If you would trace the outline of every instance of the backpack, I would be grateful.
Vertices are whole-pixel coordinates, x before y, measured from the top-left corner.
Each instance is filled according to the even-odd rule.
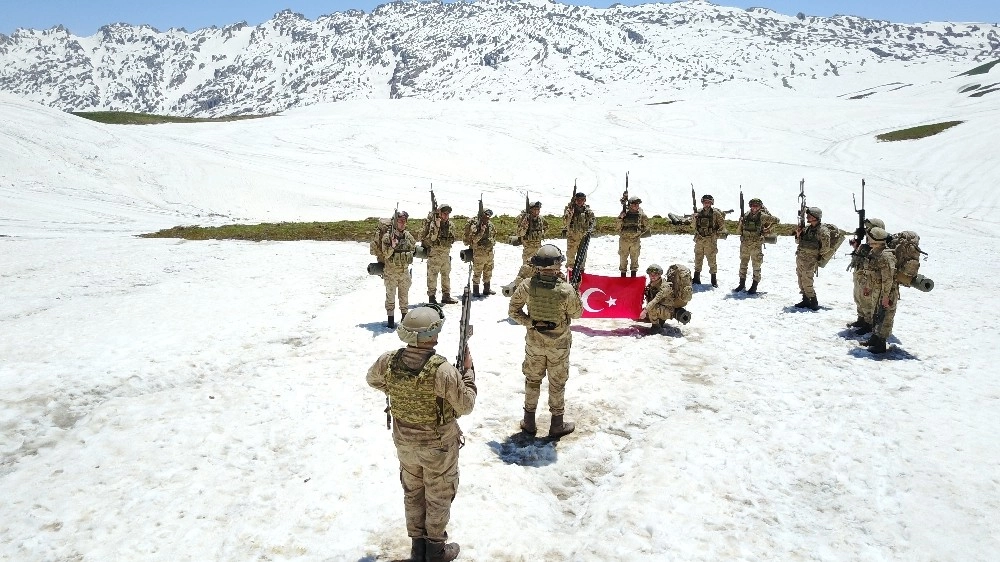
[[[896,281],[902,285],[909,287],[920,268],[920,255],[925,253],[919,247],[920,236],[912,231],[904,231],[892,236],[886,247],[893,250],[896,261]]]
[[[370,241],[370,254],[376,257],[379,262],[384,262],[385,260],[381,250],[381,243],[382,239],[389,230],[392,221],[388,219],[379,219],[376,227],[373,231],[371,240]]]
[[[819,267],[824,267],[831,260],[845,240],[846,238],[845,233],[833,224],[821,223],[821,228],[825,228],[829,233],[830,237],[830,242],[828,250],[824,252],[820,255],[820,259],[818,263]]]
[[[675,308],[681,308],[690,302],[693,294],[692,277],[690,269],[683,265],[679,264],[669,266],[664,275],[667,281],[671,283],[674,295],[674,304]]]

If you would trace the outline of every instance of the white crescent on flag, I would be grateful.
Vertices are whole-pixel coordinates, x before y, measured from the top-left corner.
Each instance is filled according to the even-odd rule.
[[[589,312],[599,312],[604,309],[596,309],[591,307],[589,302],[589,298],[594,292],[599,292],[605,295],[607,294],[600,288],[595,287],[587,290],[581,295],[582,304],[585,310]]]

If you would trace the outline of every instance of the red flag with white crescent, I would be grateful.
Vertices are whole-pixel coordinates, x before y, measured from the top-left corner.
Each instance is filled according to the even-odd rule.
[[[642,311],[645,282],[645,277],[612,277],[583,273],[579,288],[583,307],[582,318],[612,318],[637,319]]]

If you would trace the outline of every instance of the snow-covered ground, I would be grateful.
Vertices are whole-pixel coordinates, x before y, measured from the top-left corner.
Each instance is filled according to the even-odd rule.
[[[821,312],[798,311],[792,239],[767,247],[760,296],[730,294],[737,280],[738,240],[720,242],[720,289],[699,288],[690,306],[694,319],[665,336],[641,337],[640,324],[625,320],[586,320],[576,323],[566,413],[578,430],[557,443],[522,448],[511,442],[521,415],[523,328],[511,324],[501,295],[473,303],[474,349],[480,394],[475,411],[460,421],[467,439],[450,530],[465,560],[993,560],[1000,549],[1000,391],[995,311],[1000,252],[996,248],[1000,92],[973,99],[957,92],[964,86],[997,77],[950,78],[964,70],[914,67],[913,86],[850,101],[838,95],[880,85],[873,77],[820,97],[705,94],[660,105],[443,103],[391,100],[316,106],[261,120],[218,124],[117,127],[93,123],[0,95],[0,389],[0,559],[24,561],[191,560],[388,560],[408,553],[394,450],[384,423],[384,396],[366,386],[363,374],[379,353],[402,344],[384,325],[382,282],[364,273],[370,256],[362,243],[142,240],[132,235],[181,224],[361,218],[389,214],[397,201],[413,214],[427,212],[429,185],[460,214],[473,213],[479,194],[498,213],[516,213],[527,189],[551,213],[563,207],[574,179],[602,215],[616,212],[626,170],[649,215],[689,210],[691,183],[726,209],[737,206],[739,186],[786,222],[794,220],[799,179],[805,178],[808,201],[845,230],[856,223],[850,199],[866,178],[868,215],[885,219],[890,231],[916,230],[929,257],[920,271],[937,282],[930,294],[904,288],[890,354],[877,358],[859,348],[843,326],[855,317],[846,258],[833,260],[816,279]],[[655,236],[643,241],[642,263],[692,263],[692,242],[687,236]],[[952,119],[968,122],[920,142],[876,143],[876,133]],[[616,239],[605,237],[592,242],[588,271],[617,273]],[[521,249],[498,245],[496,285],[513,279]],[[455,355],[457,306],[450,306],[440,351]],[[424,266],[416,263],[411,302],[423,299]],[[464,286],[465,270],[454,269],[453,287]]]

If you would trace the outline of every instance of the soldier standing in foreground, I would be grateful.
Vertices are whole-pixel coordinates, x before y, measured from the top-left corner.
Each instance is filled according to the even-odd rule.
[[[627,200],[627,208],[618,215],[617,228],[620,234],[619,242],[620,270],[621,277],[626,277],[626,270],[629,266],[629,260],[631,260],[631,277],[636,277],[639,266],[638,261],[641,248],[641,237],[649,232],[648,218],[640,207],[641,199],[637,197],[632,197]]]
[[[555,245],[544,244],[531,260],[537,271],[535,275],[521,282],[511,297],[508,312],[513,321],[526,327],[525,356],[522,366],[525,382],[524,416],[520,429],[529,434],[536,434],[535,414],[539,398],[542,379],[548,376],[548,406],[552,417],[548,436],[554,438],[571,433],[576,424],[564,422],[565,404],[565,388],[569,375],[569,358],[572,342],[571,321],[582,316],[582,302],[575,288],[564,279],[560,268],[566,259]]]
[[[383,279],[386,291],[385,308],[388,318],[387,327],[395,328],[394,314],[397,296],[402,319],[406,316],[408,305],[408,293],[412,281],[410,267],[416,245],[416,239],[406,229],[408,214],[404,211],[398,211],[395,216],[393,225],[382,239],[382,254],[385,258],[385,264],[383,274]]]
[[[426,234],[422,242],[429,254],[427,260],[427,293],[431,304],[437,303],[436,294],[439,274],[442,293],[441,304],[455,304],[459,302],[450,296],[451,248],[456,239],[450,220],[451,206],[443,203],[438,209],[437,216],[433,216],[433,212],[429,215],[425,232]]]
[[[481,296],[480,291],[480,279],[483,283],[482,297],[497,294],[490,288],[494,263],[494,249],[496,238],[496,230],[490,219],[493,215],[493,210],[485,209],[480,216],[470,221],[466,224],[464,242],[473,249],[473,289],[472,296],[477,297]]]
[[[793,306],[800,308],[808,308],[815,311],[819,309],[818,301],[814,286],[814,279],[818,272],[820,258],[828,249],[830,245],[830,235],[828,230],[821,227],[822,211],[817,207],[807,207],[805,221],[809,224],[805,227],[797,226],[795,235],[798,246],[796,253],[796,272],[800,291],[803,296],[802,300]]]
[[[717,240],[725,231],[725,224],[723,212],[713,208],[714,200],[712,195],[706,194],[701,197],[703,208],[692,215],[691,221],[695,231],[694,237],[695,243],[695,258],[693,284],[701,284],[700,275],[703,262],[707,257],[712,287],[718,287],[717,276],[717,259],[718,249]]]
[[[572,201],[566,207],[564,212],[565,230],[567,241],[567,249],[566,256],[569,264],[575,263],[577,252],[584,236],[593,229],[596,223],[596,217],[586,202],[587,198],[584,192],[576,192]]]
[[[763,246],[765,238],[772,235],[772,227],[779,222],[777,218],[773,216],[763,207],[762,200],[758,198],[754,198],[749,201],[750,211],[740,218],[738,227],[741,240],[740,251],[739,284],[733,292],[746,291],[750,294],[756,294],[761,278],[761,268],[763,260]],[[752,284],[748,290],[745,285],[747,274],[748,264],[752,261],[753,271]]]
[[[871,264],[865,271],[863,296],[874,302],[875,307],[871,323],[873,332],[869,339],[860,343],[868,348],[871,353],[886,353],[886,341],[891,334],[899,296],[899,286],[896,276],[896,261],[893,253],[885,251],[888,234],[883,228],[873,227],[867,230],[867,242],[871,248],[870,259]]]
[[[368,370],[366,380],[370,386],[387,394],[393,422],[393,438],[399,462],[400,479],[404,493],[404,507],[407,532],[411,539],[411,561],[444,562],[454,560],[460,551],[457,543],[446,543],[448,536],[446,530],[459,481],[458,457],[462,442],[462,432],[455,419],[472,411],[477,397],[472,357],[466,348],[463,374],[434,350],[445,316],[436,307],[423,306],[414,308],[400,323],[396,333],[408,346],[382,354]]]

